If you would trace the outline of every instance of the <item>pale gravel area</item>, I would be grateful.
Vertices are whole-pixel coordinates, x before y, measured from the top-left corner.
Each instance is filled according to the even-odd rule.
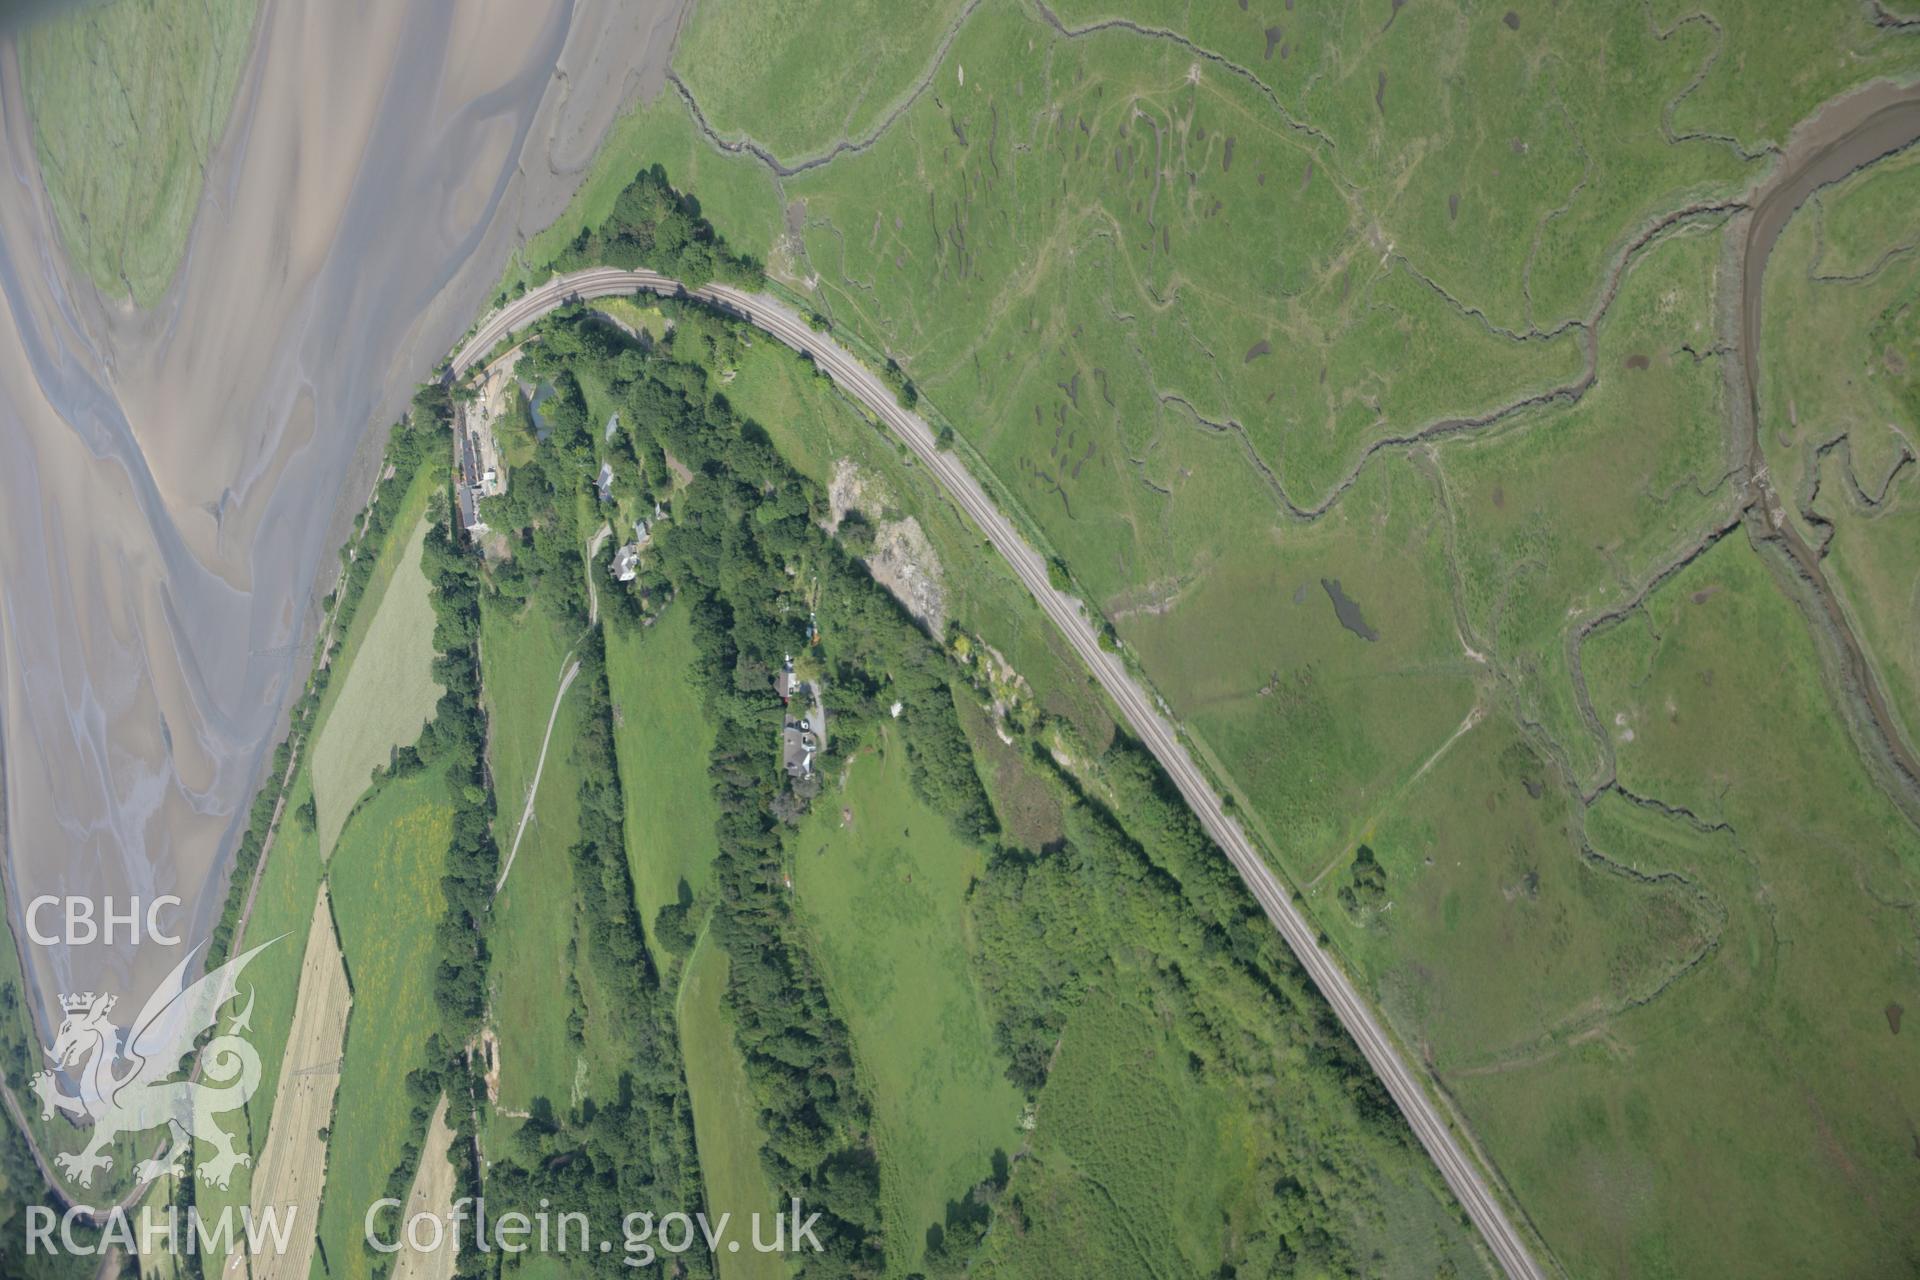
[[[454,1137],[446,1122],[447,1100],[443,1095],[431,1119],[413,1185],[397,1223],[405,1223],[420,1214],[429,1214],[445,1224],[450,1221],[455,1189],[455,1169],[448,1154]],[[450,1230],[444,1233],[440,1248],[426,1252],[414,1250],[403,1233],[398,1239],[407,1245],[396,1256],[389,1280],[453,1280],[458,1259],[458,1248]],[[424,1243],[432,1240],[431,1228],[422,1228],[418,1238]],[[389,1217],[382,1225],[394,1224],[396,1220]]]
[[[278,1078],[267,1138],[252,1175],[250,1209],[259,1222],[270,1207],[292,1226],[285,1252],[270,1247],[251,1259],[252,1280],[305,1280],[312,1266],[327,1159],[327,1143],[320,1132],[331,1124],[352,997],[343,958],[338,946],[325,885],[319,891],[303,955],[295,1012]],[[214,1260],[208,1259],[208,1272],[225,1278],[247,1276],[249,1268],[244,1248],[236,1248],[215,1273]]]
[[[946,624],[946,595],[943,570],[932,544],[914,515],[890,520],[885,514],[893,509],[894,498],[886,482],[844,457],[837,460],[829,486],[829,516],[825,526],[829,533],[835,533],[848,511],[857,510],[875,527],[874,550],[864,560],[872,576],[937,639],[944,639]]]
[[[176,894],[185,901],[187,942],[204,937],[220,907],[230,852],[305,663],[338,546],[372,482],[384,428],[485,305],[513,249],[563,208],[618,109],[659,89],[685,0],[265,0],[227,133],[212,160],[181,272],[151,312],[104,298],[64,262],[42,192],[11,39],[0,41],[0,149],[10,181],[0,183],[0,742],[5,742],[5,845],[10,913],[38,894]],[[25,949],[32,999],[41,1018],[58,991],[106,987],[135,1002],[179,957],[168,948]]]

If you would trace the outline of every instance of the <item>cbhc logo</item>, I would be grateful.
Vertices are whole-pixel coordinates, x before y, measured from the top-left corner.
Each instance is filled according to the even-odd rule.
[[[126,942],[139,945],[144,940],[167,946],[179,945],[180,937],[162,931],[158,917],[162,908],[181,906],[181,899],[171,895],[156,896],[142,908],[142,900],[136,896],[129,899],[124,913],[116,908],[116,899],[110,896],[102,900],[98,913],[93,899],[82,897],[60,897],[48,895],[35,898],[29,903],[26,914],[27,934],[36,945],[86,946],[98,942],[113,946],[123,928]],[[64,924],[64,932],[60,934],[43,933],[40,923],[43,913],[47,908],[60,908],[54,919]]]

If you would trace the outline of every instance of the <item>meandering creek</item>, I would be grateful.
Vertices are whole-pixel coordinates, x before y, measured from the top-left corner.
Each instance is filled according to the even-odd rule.
[[[1741,479],[1771,536],[1793,561],[1823,617],[1824,628],[1837,644],[1845,683],[1864,708],[1889,764],[1904,777],[1903,806],[1910,816],[1920,812],[1920,762],[1900,734],[1881,685],[1826,574],[1819,553],[1800,536],[1771,485],[1760,440],[1760,362],[1765,273],[1775,244],[1791,217],[1814,192],[1874,162],[1920,142],[1920,85],[1899,86],[1880,84],[1831,102],[1798,130],[1774,173],[1757,189],[1741,249],[1736,306],[1739,367],[1745,386],[1732,400]],[[1810,352],[1805,358],[1829,359],[1830,353]]]

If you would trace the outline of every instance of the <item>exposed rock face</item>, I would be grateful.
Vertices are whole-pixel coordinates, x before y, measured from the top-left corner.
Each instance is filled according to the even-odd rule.
[[[944,635],[947,619],[942,568],[929,540],[916,518],[884,519],[891,506],[891,494],[882,480],[860,469],[850,458],[838,459],[829,488],[830,515],[825,528],[835,533],[848,512],[857,510],[875,526],[875,547],[865,561],[874,579],[882,585],[936,638]]]
[[[883,505],[884,488],[876,479],[861,471],[851,458],[837,459],[829,488],[830,515],[825,527],[830,534],[836,533],[848,510],[860,510],[864,515]]]
[[[910,516],[901,520],[885,522],[878,526],[874,553],[865,560],[875,579],[883,586],[936,637],[944,635],[946,623],[946,600],[938,561],[927,537],[916,519]]]

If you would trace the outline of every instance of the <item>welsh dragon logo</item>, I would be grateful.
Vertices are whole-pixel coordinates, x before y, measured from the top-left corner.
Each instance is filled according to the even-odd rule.
[[[32,1080],[46,1120],[59,1108],[92,1127],[90,1141],[77,1153],[56,1153],[53,1162],[81,1188],[90,1187],[96,1170],[112,1168],[111,1144],[122,1134],[138,1134],[164,1125],[170,1130],[170,1147],[160,1158],[140,1161],[133,1171],[137,1185],[165,1175],[182,1176],[190,1138],[213,1147],[213,1154],[197,1166],[201,1179],[225,1189],[236,1167],[251,1164],[251,1154],[239,1150],[213,1117],[244,1106],[262,1079],[259,1055],[240,1034],[250,1029],[253,992],[222,1034],[214,1035],[199,1052],[202,1082],[187,1078],[183,1062],[237,994],[238,975],[269,942],[237,957],[189,985],[183,985],[191,952],[156,990],[126,1030],[108,1021],[117,998],[101,992],[62,996],[63,1019],[47,1058],[55,1065]],[[60,1072],[79,1082],[77,1097],[63,1091]]]

